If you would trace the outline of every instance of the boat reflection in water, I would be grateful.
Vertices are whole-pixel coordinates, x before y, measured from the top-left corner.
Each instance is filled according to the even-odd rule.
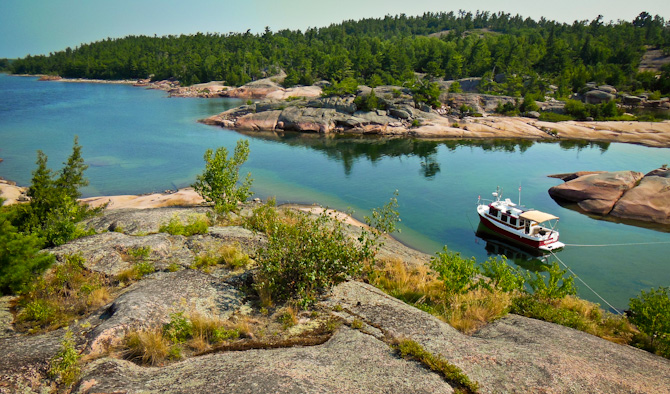
[[[493,257],[502,255],[515,264],[527,270],[534,272],[545,272],[550,265],[549,256],[534,248],[526,248],[515,243],[511,243],[498,235],[487,227],[480,223],[475,234],[479,242],[485,242],[485,249],[488,256]]]

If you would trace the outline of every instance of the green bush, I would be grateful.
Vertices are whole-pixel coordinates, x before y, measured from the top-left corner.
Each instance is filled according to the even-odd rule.
[[[175,344],[184,343],[189,339],[193,337],[193,326],[189,319],[184,316],[183,312],[179,312],[170,314],[170,322],[163,326],[163,336]]]
[[[276,207],[276,202],[275,198],[270,198],[266,203],[261,205],[253,210],[252,215],[245,220],[245,227],[255,231],[266,233],[273,228],[274,224],[278,221],[279,217]]]
[[[559,122],[572,120],[576,119],[572,116],[567,114],[560,114],[552,112],[542,112],[540,115],[539,119],[540,121],[555,122]]]
[[[567,272],[567,270],[562,270],[558,264],[554,262],[548,269],[546,276],[539,272],[534,272],[534,277],[527,280],[528,284],[533,291],[533,294],[541,298],[555,299],[562,298],[568,295],[575,295],[577,291],[576,287],[574,285],[574,276],[564,276]],[[559,281],[561,282],[559,286]]]
[[[527,278],[526,274],[518,268],[514,268],[507,264],[507,258],[504,256],[500,259],[492,257],[481,264],[482,274],[491,279],[490,283],[486,283],[485,286],[497,287],[505,292],[509,292],[517,290],[522,291]],[[486,282],[480,282],[483,284]]]
[[[375,93],[374,89],[372,89],[369,95],[359,96],[353,101],[357,108],[363,111],[371,111],[379,109],[385,109],[385,105],[384,102],[379,100]]]
[[[643,290],[637,298],[632,298],[629,303],[630,311],[629,320],[637,326],[640,331],[646,334],[650,337],[651,345],[659,354],[665,357],[670,357],[670,287],[660,287],[657,289],[650,289],[647,293]]]
[[[240,168],[248,158],[249,152],[249,144],[247,140],[238,140],[235,149],[233,157],[228,158],[228,150],[224,147],[218,148],[215,153],[210,149],[206,151],[204,158],[206,165],[205,171],[200,175],[198,175],[196,181],[193,185],[194,189],[208,202],[214,203],[214,208],[217,213],[224,214],[236,210],[238,202],[244,202],[251,194],[250,189],[252,181],[249,173],[246,178],[238,184]]]
[[[438,275],[438,277],[444,284],[447,295],[452,296],[456,294],[462,294],[477,286],[473,279],[479,272],[474,258],[466,259],[461,257],[460,253],[448,252],[446,245],[442,252],[438,252],[436,257],[431,258],[430,266]]]
[[[319,292],[345,280],[348,276],[360,274],[364,260],[372,257],[369,243],[353,240],[347,235],[342,223],[326,212],[314,218],[303,212],[286,212],[286,220],[274,222],[268,230],[268,244],[258,252],[259,267],[257,285],[266,287],[276,300],[285,300],[296,297],[304,305],[311,303]]]
[[[23,234],[12,223],[12,215],[14,208],[0,207],[0,213],[0,294],[16,294],[22,292],[31,281],[55,262],[55,256],[40,251],[45,242],[35,234]],[[0,206],[3,202],[0,198]]]

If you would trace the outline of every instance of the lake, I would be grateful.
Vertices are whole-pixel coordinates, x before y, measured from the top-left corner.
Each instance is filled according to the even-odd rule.
[[[543,262],[525,256],[503,244],[475,236],[478,220],[475,208],[478,196],[489,198],[498,185],[504,189],[504,196],[516,201],[520,185],[522,204],[560,216],[561,241],[570,245],[621,245],[617,246],[569,246],[557,254],[582,279],[617,308],[623,308],[643,289],[670,285],[670,260],[667,255],[670,232],[596,219],[559,205],[548,196],[547,189],[561,182],[546,175],[584,170],[631,170],[646,172],[670,162],[670,150],[633,145],[577,142],[545,143],[526,141],[425,141],[410,139],[391,139],[264,133],[242,133],[200,124],[195,121],[241,104],[240,100],[167,98],[165,92],[122,85],[54,82],[38,82],[34,77],[16,77],[0,74],[0,159],[0,176],[28,186],[35,166],[36,150],[40,149],[48,155],[50,168],[59,169],[71,151],[74,136],[78,135],[89,170],[85,171],[91,185],[83,190],[84,196],[144,193],[189,186],[204,167],[204,150],[225,145],[231,152],[239,138],[249,140],[251,154],[242,171],[253,173],[253,190],[258,197],[276,196],[278,202],[315,203],[343,210],[352,210],[358,219],[386,203],[397,188],[402,224],[399,239],[412,247],[433,254],[446,245],[448,249],[481,261],[504,248],[516,264],[529,268],[537,267]],[[577,281],[581,297],[603,304],[592,292]]]

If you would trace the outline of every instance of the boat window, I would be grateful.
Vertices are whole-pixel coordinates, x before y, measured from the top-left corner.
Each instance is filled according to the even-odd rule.
[[[490,215],[498,217],[496,216],[498,216],[498,212],[499,212],[496,208],[490,207],[489,212]]]
[[[517,224],[517,218],[513,217],[510,217],[510,224],[514,226],[518,225]]]
[[[502,215],[502,220],[503,222],[507,222],[508,216],[506,215]]]

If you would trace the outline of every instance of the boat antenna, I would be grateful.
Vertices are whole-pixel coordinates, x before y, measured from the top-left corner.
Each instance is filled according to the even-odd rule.
[[[519,186],[519,194],[518,205],[521,206],[521,183]]]

